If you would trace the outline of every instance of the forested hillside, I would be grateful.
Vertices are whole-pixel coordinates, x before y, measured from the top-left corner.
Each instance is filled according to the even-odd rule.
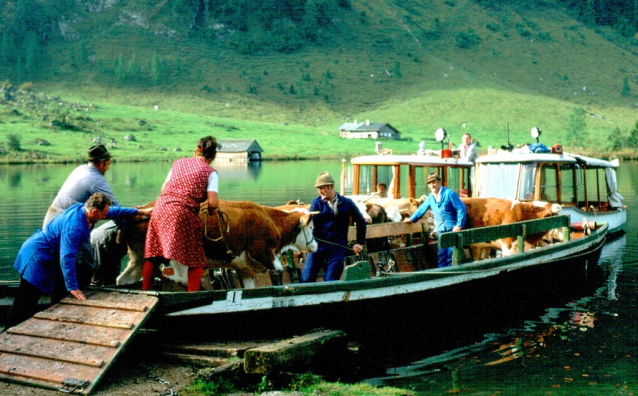
[[[566,146],[583,147],[605,140],[605,148],[630,148],[636,138],[638,53],[638,0],[366,0],[147,0],[6,0],[0,4],[0,90],[5,93],[0,114],[0,132],[21,133],[21,150],[36,147],[36,135],[69,130],[80,148],[86,139],[77,134],[113,136],[126,132],[151,132],[156,139],[182,128],[195,133],[206,131],[235,137],[232,122],[255,122],[241,131],[252,137],[266,129],[275,134],[304,131],[303,141],[315,152],[314,139],[338,143],[336,127],[346,121],[369,119],[375,122],[388,122],[401,131],[408,142],[429,139],[436,127],[444,126],[458,142],[462,133],[469,130],[484,145],[501,143],[506,129],[525,134],[532,125],[541,127],[548,139],[563,141]],[[139,111],[168,109],[183,116],[191,114],[188,124],[171,120],[169,115],[134,114]],[[71,113],[75,102],[95,113],[79,121]],[[40,146],[40,151],[53,156],[69,154]],[[364,145],[354,144],[346,154],[363,150]],[[51,99],[30,99],[43,94]]]

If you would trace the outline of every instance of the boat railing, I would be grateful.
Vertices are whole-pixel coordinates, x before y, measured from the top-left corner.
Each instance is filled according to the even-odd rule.
[[[453,248],[453,259],[452,265],[459,265],[463,257],[463,247],[468,245],[493,241],[504,238],[517,238],[518,244],[517,248],[519,253],[524,252],[525,238],[530,235],[542,233],[559,228],[563,229],[564,241],[568,241],[570,236],[570,218],[566,215],[554,216],[541,219],[531,220],[502,225],[476,228],[442,234],[439,239],[439,248]]]
[[[392,236],[408,235],[420,233],[427,231],[427,226],[426,221],[422,219],[414,223],[394,222],[390,222],[366,225],[366,239],[389,237]],[[352,241],[356,240],[356,226],[350,226],[348,233],[348,240]]]

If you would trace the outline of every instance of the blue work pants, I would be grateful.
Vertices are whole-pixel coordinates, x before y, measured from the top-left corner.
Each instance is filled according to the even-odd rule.
[[[322,250],[307,255],[307,258],[302,271],[301,278],[302,283],[312,282],[316,282],[318,274],[322,267],[324,270],[323,281],[331,281],[340,280],[342,274],[344,269],[345,254],[337,252]]]

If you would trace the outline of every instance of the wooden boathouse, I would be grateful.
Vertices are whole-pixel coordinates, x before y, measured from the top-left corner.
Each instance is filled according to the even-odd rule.
[[[252,161],[261,161],[263,150],[255,139],[221,139],[217,142],[222,146],[217,152],[216,161],[241,161],[245,162]]]

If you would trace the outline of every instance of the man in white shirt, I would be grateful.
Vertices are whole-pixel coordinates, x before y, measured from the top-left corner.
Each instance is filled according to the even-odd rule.
[[[470,133],[465,133],[462,138],[463,143],[458,147],[459,152],[459,156],[461,159],[465,159],[473,164],[474,164],[478,157],[477,150],[475,144],[472,142]],[[474,188],[474,184],[475,168],[473,165],[470,169],[470,184],[473,190]]]

